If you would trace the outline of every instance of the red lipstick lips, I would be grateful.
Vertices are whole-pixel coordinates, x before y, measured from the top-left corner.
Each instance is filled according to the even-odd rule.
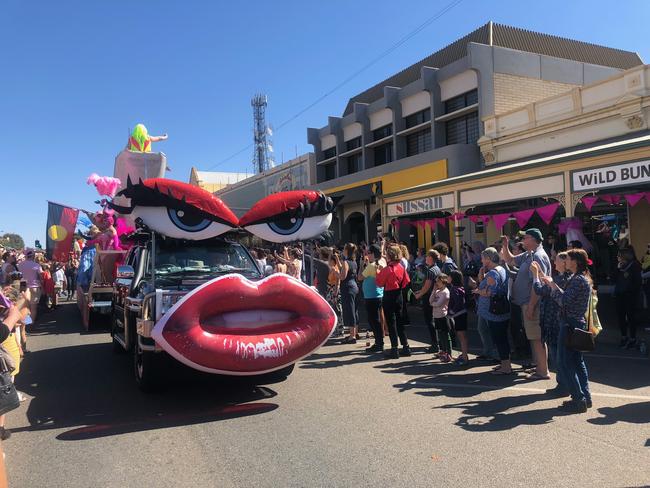
[[[316,291],[299,281],[286,275],[276,274],[257,282],[252,282],[237,274],[217,278],[197,288],[184,297],[157,323],[152,332],[152,337],[164,350],[181,362],[195,369],[207,372],[230,375],[256,375],[283,368],[312,353],[326,341],[336,326],[336,316],[330,306]]]

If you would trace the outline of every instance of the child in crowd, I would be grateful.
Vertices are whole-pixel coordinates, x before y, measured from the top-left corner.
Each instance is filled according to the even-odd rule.
[[[463,286],[463,274],[458,270],[454,270],[450,272],[451,285],[449,286],[450,298],[448,309],[448,315],[450,323],[452,323],[460,344],[461,353],[454,362],[458,365],[462,366],[467,364],[469,360],[468,355],[467,322],[467,309],[465,288]]]
[[[450,297],[450,292],[448,288],[449,278],[446,274],[439,274],[436,279],[434,285],[434,290],[430,297],[430,304],[432,308],[434,323],[438,336],[440,351],[438,357],[442,362],[447,363],[451,361],[451,340],[448,316],[448,308]]]

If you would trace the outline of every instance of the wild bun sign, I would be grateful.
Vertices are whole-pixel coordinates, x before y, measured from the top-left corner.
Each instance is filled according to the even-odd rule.
[[[629,163],[613,166],[575,172],[572,175],[573,190],[578,191],[630,185],[647,182],[650,182],[650,161],[641,161],[639,162]]]

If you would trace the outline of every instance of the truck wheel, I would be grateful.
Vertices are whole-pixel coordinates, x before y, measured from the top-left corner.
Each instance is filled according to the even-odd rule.
[[[157,357],[156,353],[142,350],[136,335],[136,340],[133,347],[134,355],[134,368],[136,382],[140,390],[144,392],[153,392],[159,390],[162,385],[162,376],[160,368],[161,364],[161,358]]]
[[[286,380],[289,375],[294,371],[295,364],[291,364],[291,365],[276,371],[259,376],[256,383],[260,385],[278,383]]]

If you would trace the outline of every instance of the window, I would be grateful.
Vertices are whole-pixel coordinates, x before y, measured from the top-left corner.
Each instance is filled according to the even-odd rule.
[[[392,124],[387,125],[374,130],[373,133],[373,141],[376,141],[392,135]]]
[[[475,144],[479,137],[478,112],[474,112],[469,114],[450,120],[445,123],[446,133],[446,145],[457,144]]]
[[[378,146],[374,148],[374,166],[377,166],[391,162],[393,159],[392,154],[393,148],[393,144],[394,143],[391,142]]]
[[[359,171],[361,159],[361,153],[355,154],[346,158],[345,157],[346,163],[346,174],[351,174],[355,173]]]
[[[336,178],[336,166],[333,162],[332,164],[328,164],[324,166],[324,173],[325,181],[328,181]]]
[[[323,160],[328,159],[333,157],[336,156],[336,146],[332,147],[323,151]]]
[[[425,129],[406,136],[406,143],[407,157],[426,152],[431,150],[431,130],[428,128]]]
[[[478,92],[476,89],[461,95],[455,97],[445,101],[444,104],[444,108],[445,114],[453,112],[464,108],[474,104],[478,103]]]
[[[362,143],[361,136],[360,136],[346,142],[346,150],[348,151],[361,147]]]
[[[410,128],[431,120],[431,112],[430,107],[426,109],[415,113],[405,117],[405,123],[406,129]]]

